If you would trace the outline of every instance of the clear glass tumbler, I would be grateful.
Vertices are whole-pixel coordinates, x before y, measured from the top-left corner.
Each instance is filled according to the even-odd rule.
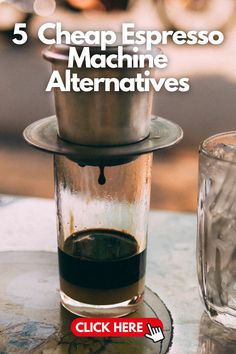
[[[211,318],[227,327],[236,328],[236,132],[230,132],[213,136],[204,141],[200,148],[199,179],[199,198],[198,223],[197,263],[200,291],[208,314]]]
[[[58,250],[61,300],[64,307],[75,314],[83,316],[122,316],[135,311],[142,300],[144,289],[149,204],[151,179],[152,153],[136,157],[132,162],[110,167],[81,166],[64,156],[55,156],[55,177],[58,229]]]

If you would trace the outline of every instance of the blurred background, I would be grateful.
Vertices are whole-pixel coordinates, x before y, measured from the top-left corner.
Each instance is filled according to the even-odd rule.
[[[163,152],[155,153],[151,207],[170,210],[195,211],[197,203],[198,146],[203,139],[215,133],[236,129],[236,0],[81,0],[20,0],[0,1],[0,174],[0,193],[53,198],[53,171],[52,156],[32,149],[23,142],[22,131],[30,123],[38,119],[54,114],[53,95],[44,92],[50,73],[50,65],[42,59],[41,52],[43,47],[37,39],[37,28],[45,22],[61,21],[66,29],[74,30],[78,29],[82,30],[108,28],[119,31],[121,22],[134,22],[138,28],[162,30],[175,29],[186,30],[222,30],[225,35],[225,43],[218,47],[208,46],[196,47],[169,45],[162,48],[169,58],[170,63],[167,70],[160,73],[161,76],[182,77],[191,77],[191,91],[185,94],[162,92],[155,95],[153,109],[154,113],[179,123],[185,131],[184,141],[176,147]],[[26,45],[17,46],[12,43],[14,23],[26,22],[29,39]]]

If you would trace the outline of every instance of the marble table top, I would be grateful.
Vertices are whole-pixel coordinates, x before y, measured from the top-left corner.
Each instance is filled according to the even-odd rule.
[[[212,323],[204,313],[204,309],[199,298],[197,277],[196,273],[195,250],[197,227],[196,218],[194,214],[168,212],[160,211],[150,211],[146,285],[159,295],[170,311],[174,322],[174,336],[170,354],[231,354],[236,353],[236,331],[228,331],[219,326]],[[57,247],[56,240],[56,228],[55,205],[53,200],[0,196],[0,218],[1,226],[0,251],[24,250],[33,251],[56,251]]]

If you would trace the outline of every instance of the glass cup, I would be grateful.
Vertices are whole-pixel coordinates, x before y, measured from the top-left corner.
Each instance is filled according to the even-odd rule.
[[[236,132],[228,132],[211,137],[204,141],[200,148],[199,179],[199,197],[198,220],[197,261],[198,276],[201,294],[207,313],[211,318],[227,327],[236,328]]]
[[[138,157],[127,163],[110,167],[81,166],[64,156],[55,156],[55,178],[57,209],[58,233],[58,249],[61,301],[64,307],[77,315],[89,317],[103,316],[114,317],[126,315],[136,310],[143,298],[145,278],[146,256],[148,217],[151,180],[152,152]]]

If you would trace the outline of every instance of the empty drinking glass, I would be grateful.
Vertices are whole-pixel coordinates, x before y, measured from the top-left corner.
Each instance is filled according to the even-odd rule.
[[[216,135],[205,140],[200,148],[199,179],[199,194],[198,227],[197,257],[198,275],[201,295],[208,314],[211,318],[227,327],[236,328],[236,132],[229,132]]]

